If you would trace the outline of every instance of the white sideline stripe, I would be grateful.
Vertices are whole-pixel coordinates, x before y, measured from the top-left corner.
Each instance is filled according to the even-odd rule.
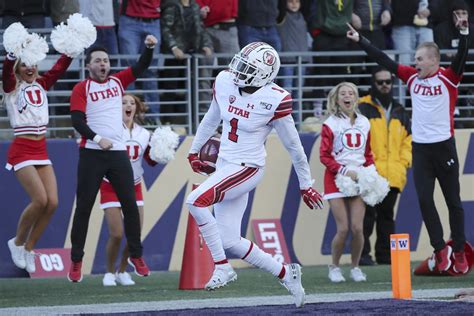
[[[267,296],[211,299],[182,300],[141,302],[114,303],[108,304],[75,305],[51,306],[0,308],[0,315],[18,316],[45,315],[62,315],[86,313],[99,314],[114,313],[156,311],[211,308],[240,307],[270,305],[293,305],[293,299],[289,294],[284,296]],[[335,302],[361,300],[386,299],[392,298],[392,291],[385,291],[383,292],[370,292],[319,294],[312,294],[306,295],[306,304],[328,302]],[[433,290],[414,290],[412,293],[414,299],[425,299],[445,297],[453,297],[460,289],[437,289]],[[456,302],[454,300],[446,302]]]

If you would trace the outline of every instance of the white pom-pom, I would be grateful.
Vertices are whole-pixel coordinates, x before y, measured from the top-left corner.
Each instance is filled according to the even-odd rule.
[[[7,52],[15,54],[17,57],[22,54],[23,49],[23,45],[25,42],[29,34],[25,28],[19,21],[10,25],[5,31],[3,35],[3,44]]]
[[[371,206],[373,206],[381,202],[385,197],[388,193],[390,189],[388,181],[383,177],[378,174],[376,170],[374,165],[370,165],[370,166],[360,169],[358,175],[358,184],[361,196],[365,203]]]
[[[335,183],[341,193],[348,197],[359,195],[359,191],[357,183],[349,177],[338,173],[336,176]]]
[[[150,151],[150,158],[155,161],[159,163],[164,164],[168,163],[170,160],[174,159],[175,151],[179,143],[179,135],[171,130],[170,126],[165,126],[163,127],[158,127],[154,132],[151,138],[150,143],[151,150]]]
[[[63,23],[59,24],[51,33],[51,40],[55,50],[72,58],[76,57],[82,53],[83,51],[94,43],[97,37],[96,29],[88,18],[76,13],[68,17],[67,26]]]
[[[27,36],[22,53],[17,56],[28,66],[37,65],[41,61],[46,58],[46,54],[49,50],[49,46],[44,38],[35,33],[32,33]]]

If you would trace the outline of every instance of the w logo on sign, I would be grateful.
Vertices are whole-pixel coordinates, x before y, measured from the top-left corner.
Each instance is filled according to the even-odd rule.
[[[400,238],[399,240],[398,238],[398,249],[403,250],[407,250],[409,247],[408,239],[404,238]]]

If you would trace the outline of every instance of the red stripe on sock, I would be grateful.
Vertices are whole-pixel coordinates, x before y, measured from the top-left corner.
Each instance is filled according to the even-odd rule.
[[[249,255],[253,248],[253,243],[251,242],[248,252],[241,258],[244,260],[245,260],[245,258]]]
[[[279,279],[283,279],[286,273],[286,271],[285,266],[282,266],[282,269],[279,275],[278,276]]]
[[[216,265],[227,264],[228,262],[228,260],[226,259],[213,263]]]

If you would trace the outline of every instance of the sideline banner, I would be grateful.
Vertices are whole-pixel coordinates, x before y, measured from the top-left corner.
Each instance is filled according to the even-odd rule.
[[[258,220],[252,220],[253,231],[255,238],[255,243],[264,251],[270,254],[275,259],[282,264],[291,262],[291,259],[288,253],[288,249],[286,243],[279,219],[260,219]]]

